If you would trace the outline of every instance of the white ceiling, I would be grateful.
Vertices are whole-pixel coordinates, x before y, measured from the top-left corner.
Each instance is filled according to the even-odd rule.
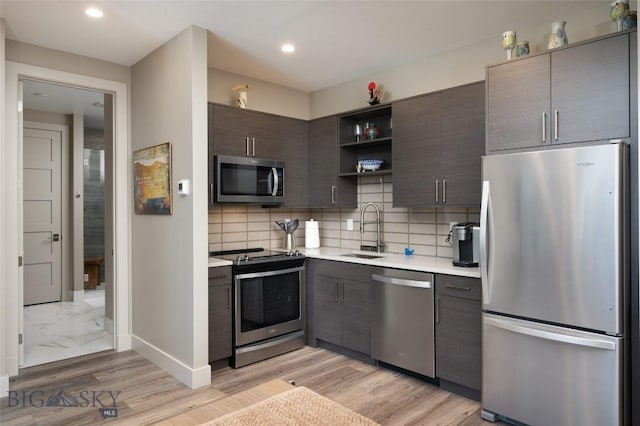
[[[64,114],[82,114],[84,118],[84,123],[85,127],[96,129],[103,129],[104,125],[104,94],[99,92],[30,80],[25,80],[23,84],[23,105],[25,109],[29,109]]]
[[[0,15],[6,20],[6,38],[130,66],[192,24],[209,29],[208,62],[211,67],[309,92],[314,91],[489,38],[499,39],[504,29],[521,28],[552,21],[581,9],[600,7],[607,13],[608,1],[412,1],[122,1],[90,1],[74,0],[60,1],[0,0]],[[104,17],[98,20],[87,17],[83,10],[90,5],[98,5],[104,12]],[[285,40],[294,43],[297,49],[294,55],[286,56],[278,49]]]

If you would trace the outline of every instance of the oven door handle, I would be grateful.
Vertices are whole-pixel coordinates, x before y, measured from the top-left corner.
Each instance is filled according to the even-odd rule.
[[[300,267],[285,269],[280,269],[268,271],[256,272],[252,273],[238,274],[234,276],[236,280],[248,279],[262,277],[280,275],[296,272],[304,271],[304,266]]]
[[[272,340],[267,341],[263,343],[252,345],[249,347],[244,347],[236,348],[236,353],[239,354],[261,350],[265,349],[288,342],[294,340],[298,339],[304,336],[304,331],[300,330],[290,334],[286,336],[281,336]]]

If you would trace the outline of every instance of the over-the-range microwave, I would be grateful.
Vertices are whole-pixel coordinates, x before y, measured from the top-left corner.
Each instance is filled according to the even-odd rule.
[[[222,155],[216,155],[214,159],[215,193],[214,201],[221,203],[244,203],[281,204],[284,200],[284,162],[273,160],[249,157]]]

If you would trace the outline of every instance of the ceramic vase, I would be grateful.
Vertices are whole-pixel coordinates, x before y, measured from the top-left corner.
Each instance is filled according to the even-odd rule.
[[[610,3],[610,18],[615,22],[617,27],[617,31],[623,30],[624,26],[624,22],[625,18],[629,15],[629,0],[615,0]]]
[[[637,12],[633,10],[631,11],[630,11],[628,16],[624,19],[622,26],[623,30],[632,29],[637,27]]]
[[[507,60],[512,59],[512,51],[516,44],[516,35],[515,31],[505,31],[502,36],[502,47],[506,50],[507,54]]]
[[[551,24],[551,32],[548,43],[548,48],[552,49],[563,46],[568,44],[568,41],[565,30],[566,21],[556,21]]]
[[[529,45],[529,41],[520,41],[522,42],[518,42],[515,49],[516,55],[518,57],[524,56],[529,54],[530,50]]]
[[[365,130],[365,136],[367,140],[373,140],[377,138],[378,136],[378,128],[372,123],[367,123],[367,126]]]

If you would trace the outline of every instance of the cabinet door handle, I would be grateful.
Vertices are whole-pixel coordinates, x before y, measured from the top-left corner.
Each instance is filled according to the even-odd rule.
[[[344,303],[344,297],[345,287],[344,283],[341,283],[341,298],[340,302],[343,303]]]
[[[252,156],[254,157],[256,156],[255,145],[256,147],[255,142],[255,137],[251,139],[252,143]]]
[[[337,280],[336,283],[336,302],[340,302],[340,284]]]
[[[331,202],[332,204],[336,204],[336,186],[334,185],[335,186],[331,186]]]
[[[449,289],[465,291],[469,291],[471,290],[471,286],[459,286],[448,284],[444,286]]]
[[[442,202],[444,204],[446,204],[446,179],[443,179],[442,184],[443,189]]]
[[[214,196],[214,186],[215,185],[211,184],[209,186],[209,204],[213,204]]]
[[[439,324],[440,320],[439,316],[440,306],[440,298],[437,298],[436,301],[435,318],[436,325],[437,324]]]
[[[439,201],[439,186],[440,182],[441,181],[437,180],[435,182],[435,203],[438,203]]]
[[[250,156],[249,143],[250,138],[247,136],[245,140],[246,144],[246,156]]]
[[[542,115],[542,142],[546,142],[547,134],[547,116],[546,112],[543,112]]]
[[[230,312],[231,308],[231,290],[229,286],[227,289],[227,308]]]
[[[557,141],[559,138],[559,122],[558,124],[559,118],[559,112],[560,111],[556,110],[554,112],[554,139]]]

